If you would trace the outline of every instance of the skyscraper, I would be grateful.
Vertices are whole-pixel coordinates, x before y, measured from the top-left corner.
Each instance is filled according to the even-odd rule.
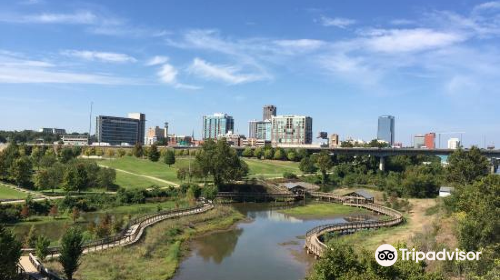
[[[426,134],[425,135],[425,144],[426,148],[431,149],[435,149],[435,142],[436,134],[434,133],[428,133]]]
[[[105,116],[100,115],[96,117],[96,135],[99,143],[107,143],[111,145],[119,145],[126,144],[133,145],[136,143],[144,144],[145,137],[145,115],[140,113],[135,113],[133,114],[129,114],[128,118],[123,117]]]
[[[222,135],[226,135],[230,131],[234,132],[234,121],[233,117],[226,114],[221,113],[217,113],[209,116],[203,116],[203,136],[202,134],[203,139],[215,139]]]
[[[393,145],[395,141],[395,117],[390,115],[383,115],[378,118],[378,126],[377,139],[385,141],[391,145]]]
[[[312,118],[308,116],[286,115],[278,116],[272,117],[271,140],[273,146],[288,145],[295,145],[312,144]]]
[[[273,105],[265,105],[263,108],[263,120],[271,120],[271,118],[277,114],[277,108]]]

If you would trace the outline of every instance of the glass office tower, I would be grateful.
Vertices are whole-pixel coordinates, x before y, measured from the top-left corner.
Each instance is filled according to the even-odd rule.
[[[392,146],[394,144],[395,140],[395,117],[390,115],[383,115],[385,116],[380,116],[378,119],[378,126],[377,139],[380,140],[386,141],[388,143]]]

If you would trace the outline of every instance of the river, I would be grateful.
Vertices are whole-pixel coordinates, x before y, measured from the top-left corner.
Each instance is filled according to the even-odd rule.
[[[303,220],[288,216],[271,209],[267,204],[234,204],[235,208],[246,216],[249,220],[239,223],[231,230],[209,234],[195,239],[191,243],[191,253],[181,264],[173,280],[191,280],[195,279],[212,280],[231,280],[235,279],[242,280],[288,280],[303,279],[314,261],[313,257],[307,254],[303,248],[304,240],[304,235],[309,229],[322,224],[347,222],[344,218],[339,216],[326,219]]]

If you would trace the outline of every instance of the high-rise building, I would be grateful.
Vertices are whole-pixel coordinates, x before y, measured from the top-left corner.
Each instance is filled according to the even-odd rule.
[[[312,118],[308,116],[286,115],[276,116],[271,119],[272,124],[271,131],[271,141],[273,146],[288,145],[295,145],[312,144]]]
[[[415,135],[414,138],[413,144],[414,148],[419,149],[425,146],[425,135]]]
[[[256,128],[256,136],[255,138],[260,140],[271,141],[271,136],[272,124],[271,120],[265,120],[257,123]]]
[[[136,143],[144,144],[145,136],[144,128],[145,126],[145,115],[140,113],[135,114],[128,114],[133,117],[126,118],[124,117],[104,116],[101,115],[96,117],[96,135],[99,143],[106,143],[112,145],[120,145],[124,144],[133,145]]]
[[[383,115],[378,118],[378,127],[377,138],[378,140],[382,140],[388,143],[392,146],[394,144],[395,140],[395,117],[390,115]]]
[[[434,133],[429,133],[425,134],[425,136],[424,143],[426,147],[426,148],[431,149],[435,149],[435,144],[436,134]]]
[[[277,108],[273,105],[265,105],[263,108],[263,120],[271,120],[271,118],[277,114]]]
[[[448,149],[457,149],[459,148],[461,144],[459,139],[457,138],[450,138],[448,141]]]
[[[214,139],[218,138],[218,136],[222,135],[226,135],[230,131],[234,131],[234,121],[233,117],[226,114],[218,113],[208,116],[203,116],[203,128],[202,139]]]
[[[250,121],[249,120],[249,125],[248,138],[256,138],[257,130],[257,123],[260,121],[254,120]]]
[[[144,144],[145,140],[146,124],[146,119],[145,114],[139,113],[129,113],[128,116],[130,118],[139,120],[139,128],[138,132],[139,134],[138,136],[140,140],[138,142],[142,144]]]
[[[340,146],[339,139],[339,135],[337,134],[331,134],[329,141],[330,142],[329,145],[330,148],[336,148]]]

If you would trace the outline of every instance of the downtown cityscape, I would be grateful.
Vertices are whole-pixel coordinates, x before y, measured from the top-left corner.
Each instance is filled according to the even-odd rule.
[[[429,1],[369,1],[281,0],[271,1],[187,0],[183,1],[81,0],[4,0],[0,8],[0,254],[0,280],[395,280],[500,280],[500,98],[500,0]]]

